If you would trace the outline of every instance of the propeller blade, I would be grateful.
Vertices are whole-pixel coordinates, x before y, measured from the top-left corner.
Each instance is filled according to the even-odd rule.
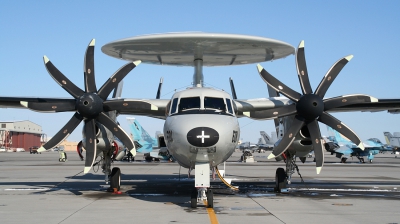
[[[141,61],[140,60],[128,63],[123,66],[112,75],[103,85],[98,91],[98,95],[101,99],[106,100],[108,96],[114,88],[116,88],[119,82],[133,69],[141,63]]]
[[[324,102],[324,109],[325,111],[328,110],[344,106],[359,103],[363,103],[378,102],[378,99],[375,98],[367,95],[343,95],[345,96],[341,96],[327,99],[323,100]]]
[[[323,146],[321,140],[321,136],[319,126],[317,121],[315,120],[307,124],[307,127],[309,131],[313,146],[315,158],[316,160],[316,170],[317,174],[319,174],[323,166],[324,161]]]
[[[323,112],[319,118],[317,119],[321,122],[331,127],[347,138],[363,150],[365,148],[362,142],[355,132],[353,131],[343,123],[339,120],[332,116],[328,113],[327,112]]]
[[[97,155],[97,145],[95,127],[95,121],[94,119],[85,120],[84,132],[85,134],[85,148],[86,152],[85,165],[84,172],[85,174],[89,172],[92,167]]]
[[[75,113],[72,117],[63,128],[59,131],[46,143],[43,146],[38,149],[38,152],[40,152],[48,150],[57,146],[65,139],[69,136],[80,123],[83,119],[83,118],[79,113]]]
[[[299,78],[300,83],[303,94],[308,94],[312,93],[312,91],[309,79],[308,74],[305,57],[304,45],[304,41],[301,41],[296,52],[296,65],[297,71]]]
[[[296,136],[305,123],[303,119],[299,116],[295,116],[292,123],[290,127],[285,133],[278,145],[274,148],[272,152],[268,157],[268,159],[270,159],[278,156],[285,152],[295,139]]]
[[[59,99],[59,100],[52,102],[33,102],[21,101],[20,104],[25,107],[30,109],[31,110],[42,112],[58,112],[73,111],[77,110],[75,108],[76,101],[74,99],[70,100],[71,99],[64,99],[66,100]]]
[[[84,67],[85,90],[86,92],[90,92],[92,93],[97,91],[95,80],[94,61],[94,53],[95,39],[92,39],[88,46],[85,54]]]
[[[231,90],[232,96],[233,99],[237,99],[237,97],[233,81],[231,77],[229,78]]]
[[[159,85],[156,96],[156,99],[160,99],[161,90],[163,82],[163,78],[161,76],[160,80]]]
[[[118,99],[116,100],[110,100],[103,102],[103,107],[105,112],[109,111],[116,110],[121,113],[128,113],[141,112],[154,110],[158,110],[158,107],[154,105],[144,101],[138,101],[130,100]]]
[[[328,89],[334,80],[338,75],[343,68],[353,57],[353,55],[349,55],[337,61],[328,71],[321,81],[315,92],[315,94],[321,97],[322,98],[324,97]]]
[[[72,96],[75,98],[77,98],[85,93],[84,92],[83,90],[82,90],[74,84],[57,69],[45,55],[43,58],[45,65],[46,68],[48,72],[54,80]]]
[[[259,111],[257,111],[243,112],[243,115],[250,117],[254,119],[273,119],[286,116],[292,115],[297,113],[296,106],[295,104],[290,104],[292,105],[289,105],[277,108]]]
[[[134,149],[134,144],[130,136],[114,121],[105,114],[102,111],[102,114],[101,112],[97,118],[96,118],[98,122],[99,122],[102,124],[113,133],[113,135],[117,137],[125,146],[129,151],[133,149]]]
[[[300,100],[301,94],[293,90],[278,80],[265,70],[260,64],[257,65],[258,71],[262,79],[269,85],[278,92],[280,92],[287,97],[292,100],[296,102]]]

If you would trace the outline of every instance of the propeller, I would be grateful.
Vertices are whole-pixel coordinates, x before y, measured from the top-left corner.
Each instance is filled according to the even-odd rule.
[[[304,49],[304,41],[301,41],[296,52],[296,64],[298,76],[302,92],[302,94],[297,92],[285,85],[269,73],[259,65],[257,65],[259,74],[264,81],[277,92],[282,94],[292,100],[293,104],[282,107],[252,113],[250,117],[259,118],[275,118],[287,116],[294,116],[293,122],[284,135],[279,143],[268,157],[270,159],[278,156],[285,152],[294,140],[296,136],[302,128],[306,126],[310,134],[315,155],[316,161],[316,169],[318,175],[322,168],[324,160],[323,151],[323,145],[321,141],[321,136],[318,121],[323,123],[331,127],[349,139],[364,151],[364,147],[357,134],[339,120],[334,117],[326,111],[351,104],[366,102],[376,102],[378,99],[365,95],[346,95],[327,99],[323,99],[329,87],[342,69],[353,57],[352,55],[347,56],[339,60],[331,67],[323,78],[316,90],[313,93],[310,83],[307,70]]]
[[[48,58],[44,56],[44,63],[47,70],[51,77],[75,99],[57,99],[52,102],[21,102],[22,105],[33,110],[43,112],[58,112],[75,111],[75,113],[65,126],[51,138],[48,142],[38,149],[39,152],[48,150],[56,146],[69,136],[82,121],[84,121],[84,137],[86,153],[84,173],[89,172],[95,160],[97,154],[96,125],[101,124],[113,133],[129,150],[134,149],[134,145],[132,140],[126,132],[112,119],[108,116],[107,112],[119,107],[123,107],[124,101],[114,101],[110,104],[107,98],[111,92],[131,70],[141,63],[141,61],[136,61],[125,64],[110,77],[98,91],[95,81],[94,62],[94,53],[95,39],[92,39],[87,48],[84,60],[84,83],[85,89],[83,90],[78,87],[59,71]],[[132,107],[137,102],[130,102]],[[143,103],[139,102],[141,107]]]

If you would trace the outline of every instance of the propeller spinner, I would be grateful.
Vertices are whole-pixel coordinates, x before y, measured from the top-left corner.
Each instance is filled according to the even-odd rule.
[[[57,99],[53,102],[21,102],[22,105],[30,109],[43,112],[58,112],[75,111],[75,113],[65,126],[51,138],[48,142],[38,149],[39,153],[55,147],[68,137],[81,122],[83,120],[85,124],[84,127],[84,132],[86,139],[86,156],[84,173],[89,172],[95,160],[97,154],[96,127],[96,123],[102,124],[116,136],[129,150],[134,149],[134,145],[132,140],[126,132],[113,120],[105,113],[122,107],[123,101],[108,101],[107,98],[111,92],[128,73],[138,65],[142,61],[136,61],[128,63],[115,72],[104,84],[98,91],[96,87],[94,67],[94,50],[95,40],[93,39],[89,44],[86,51],[84,66],[84,80],[85,90],[80,89],[59,71],[45,55],[44,58],[44,63],[47,70],[53,79],[72,96],[76,100],[66,99]],[[134,106],[135,102],[131,102],[131,106]]]
[[[304,41],[301,41],[296,52],[296,63],[302,94],[296,92],[279,81],[259,65],[257,66],[260,76],[267,84],[293,101],[293,104],[278,108],[263,111],[258,113],[256,111],[251,117],[260,118],[274,118],[294,115],[294,119],[290,127],[285,133],[280,142],[274,149],[268,158],[273,158],[280,155],[285,152],[294,140],[299,131],[305,126],[308,128],[312,142],[316,160],[316,166],[317,174],[319,174],[322,168],[324,162],[323,147],[318,121],[323,123],[331,127],[352,141],[362,149],[365,149],[357,134],[339,120],[329,114],[327,110],[333,109],[347,105],[364,102],[374,102],[376,99],[366,95],[351,95],[335,97],[336,98],[323,99],[327,90],[344,66],[352,59],[352,55],[343,58],[336,62],[328,71],[315,91],[313,92],[310,84],[307,70],[304,49]]]

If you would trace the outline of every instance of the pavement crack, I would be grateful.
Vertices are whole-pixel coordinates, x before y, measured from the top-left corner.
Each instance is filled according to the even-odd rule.
[[[248,195],[245,195],[252,200],[262,208],[277,219],[278,220],[285,224],[286,224],[284,221],[279,218],[274,214],[270,211],[255,200],[254,199],[254,198]]]

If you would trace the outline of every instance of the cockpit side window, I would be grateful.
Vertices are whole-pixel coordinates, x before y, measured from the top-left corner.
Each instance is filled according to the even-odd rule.
[[[233,111],[231,101],[229,98],[226,98],[228,112],[232,114],[233,114]]]
[[[178,102],[178,98],[174,98],[172,104],[171,110],[171,114],[176,113],[177,105]]]
[[[181,98],[180,100],[179,107],[179,111],[181,111],[191,109],[200,109],[200,97],[188,97],[186,98]]]
[[[224,111],[226,110],[225,103],[223,98],[205,97],[204,100],[204,108],[207,109],[218,109]]]

